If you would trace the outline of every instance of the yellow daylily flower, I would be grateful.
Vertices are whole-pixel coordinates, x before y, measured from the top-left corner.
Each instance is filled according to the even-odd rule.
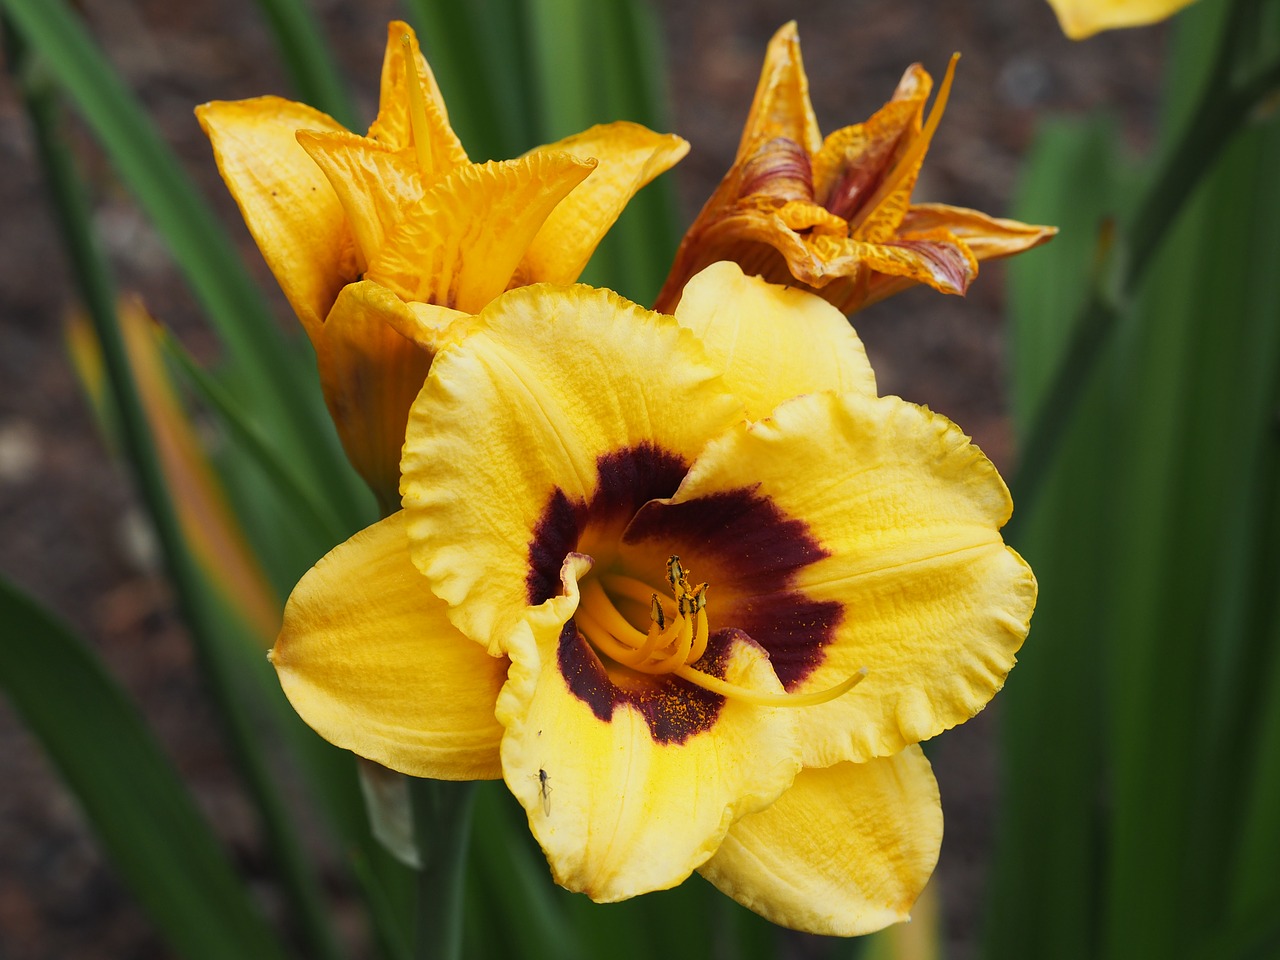
[[[272,659],[287,696],[304,719],[333,743],[410,775],[450,779],[501,777],[520,802],[560,884],[606,902],[677,885],[696,869],[731,896],[777,923],[824,934],[859,935],[905,918],[935,865],[943,827],[936,784],[918,743],[970,717],[999,689],[1026,634],[1037,591],[1034,576],[998,533],[1012,512],[1008,491],[990,462],[947,419],[893,397],[878,397],[863,347],[841,313],[814,295],[744,276],[735,263],[719,263],[692,279],[674,317],[650,312],[601,289],[539,285],[510,291],[492,301],[438,354],[410,416],[402,465],[403,509],[336,548],[296,585]]]
[[[908,68],[890,101],[869,120],[821,137],[810,99],[794,21],[782,27],[770,41],[760,80],[734,163],[683,239],[655,309],[669,311],[678,303],[685,283],[712,261],[730,260],[778,284],[799,282],[848,313],[921,282],[945,293],[963,294],[976,274],[978,261],[1017,253],[1047,241],[1057,231],[941,204],[911,204],[911,193],[949,95],[956,58],[952,60],[927,120],[923,113],[933,80],[918,63]]]
[[[399,458],[409,406],[421,385],[444,330],[461,314],[474,313],[509,286],[544,281],[571,284],[633,194],[687,153],[687,142],[626,122],[601,125],[509,161],[472,164],[450,126],[443,98],[409,25],[392,22],[382,71],[379,113],[366,136],[356,135],[312,107],[271,96],[201,105],[195,113],[212,144],[217,164],[254,238],[316,349],[325,397],[350,460],[386,506],[396,502]]]
[[[1168,18],[1194,0],[1049,0],[1064,33],[1070,38],[1076,40],[1085,39],[1101,31],[1120,28],[1148,25]]]

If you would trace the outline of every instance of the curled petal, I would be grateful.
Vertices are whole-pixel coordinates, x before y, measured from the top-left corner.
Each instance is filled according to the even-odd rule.
[[[671,167],[688,152],[689,144],[679,136],[658,134],[636,123],[618,122],[596,126],[558,142],[534,149],[533,153],[560,153],[599,163],[595,170],[557,205],[544,222],[524,256],[517,275],[522,283],[547,282],[566,284],[576,282],[596,247],[634,195],[651,180]]]
[[[824,769],[805,768],[775,804],[734,824],[714,857],[699,871],[725,893],[776,924],[817,934],[840,936],[863,935],[904,920],[931,875],[939,854],[943,824],[937,787],[928,762],[917,745],[892,756],[860,764],[843,763]]]
[[[735,165],[749,156],[759,142],[781,137],[799,144],[811,155],[819,150],[822,140],[810,100],[808,79],[803,66],[796,24],[793,20],[780,28],[771,39],[766,52],[765,61],[739,147]]]
[[[369,136],[396,151],[413,150],[410,89],[412,75],[407,57],[414,58],[428,124],[430,143],[426,153],[432,160],[432,169],[420,171],[424,177],[437,178],[445,175],[468,161],[467,155],[449,123],[446,105],[430,66],[422,55],[416,35],[411,27],[402,21],[392,21],[388,28],[388,38],[381,76],[379,113],[369,131]],[[408,39],[408,51],[403,42]]]
[[[825,390],[863,392],[876,395],[875,377],[862,344],[843,315],[824,300],[804,292],[745,276],[736,262],[719,262],[707,268],[688,282],[675,315],[681,324],[692,330],[723,369],[726,386],[743,402],[750,420],[764,418],[781,402],[804,393]]]
[[[397,153],[375,141],[346,132],[329,133],[298,131],[297,142],[324,172],[341,202],[355,240],[358,269],[362,272],[383,247],[386,235],[396,227],[402,211],[421,198],[424,188],[411,154]]]
[[[379,255],[371,263],[365,277],[385,285],[405,300],[433,303],[474,314],[505,289],[530,243],[554,207],[593,170],[594,164],[563,154],[543,153],[516,160],[464,166],[431,186],[418,204],[404,213],[398,228],[389,235]]]
[[[409,558],[403,513],[397,513],[361,532],[333,550],[303,577],[288,600],[281,631],[271,657],[287,697],[302,718],[331,743],[408,775],[453,780],[490,779],[499,776],[499,742],[502,730],[492,712],[508,669],[506,660],[491,657],[456,631]]]
[[[979,262],[1016,254],[1048,242],[1058,231],[1057,227],[1026,224],[1013,220],[993,217],[975,210],[939,204],[915,204],[910,208],[901,226],[901,236],[906,240],[943,230],[964,243]]]
[[[397,328],[411,329],[417,324],[417,315],[391,291],[367,280],[344,287],[316,339],[317,359],[324,397],[348,458],[372,490],[385,510],[398,505],[399,463],[409,409],[427,375],[435,351],[401,334]]]
[[[330,117],[306,105],[271,96],[242,101],[205,103],[196,109],[197,118],[212,144],[217,165],[269,267],[309,335],[313,338],[342,286],[356,276],[351,239],[342,205],[325,175],[295,139],[299,128],[338,134],[345,129]]]

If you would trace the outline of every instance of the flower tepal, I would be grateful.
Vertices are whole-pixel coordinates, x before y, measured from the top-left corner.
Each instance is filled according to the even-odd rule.
[[[426,777],[501,776],[522,804],[558,882],[604,902],[673,886],[697,869],[734,898],[778,923],[826,934],[857,935],[905,918],[933,868],[941,838],[941,811],[932,774],[917,744],[972,716],[998,691],[1024,637],[1035,599],[1035,578],[998,534],[1011,509],[1007,490],[989,461],[946,419],[877,391],[861,345],[839,312],[813,295],[768,284],[722,262],[693,279],[674,317],[646,311],[605,290],[532,286],[498,296],[437,358],[410,415],[403,464],[404,510],[338,548],[295,589],[273,659],[292,703],[321,734],[395,768]]]

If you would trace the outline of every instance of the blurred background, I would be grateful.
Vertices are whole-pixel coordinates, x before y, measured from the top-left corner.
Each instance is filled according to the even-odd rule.
[[[824,132],[867,118],[888,98],[904,68],[916,60],[939,77],[952,51],[963,53],[948,109],[914,196],[1008,216],[1037,126],[1048,117],[1107,111],[1116,149],[1141,154],[1154,146],[1169,26],[1108,33],[1081,44],[1064,39],[1048,6],[1037,0],[994,0],[965,4],[918,0],[818,0],[805,4],[757,0],[660,0],[654,4],[665,53],[670,129],[692,142],[691,153],[672,173],[682,231],[731,163],[769,36],[786,20],[797,19],[817,117]],[[58,612],[91,641],[143,711],[257,894],[273,897],[253,812],[231,772],[188,642],[160,571],[156,542],[127,477],[103,442],[64,348],[64,325],[77,300],[49,211],[27,121],[12,83],[0,78],[0,550],[0,572]],[[0,697],[0,959],[167,957],[172,955],[122,886],[35,740]],[[293,93],[258,5],[244,0],[87,0],[78,5],[90,29],[215,209],[290,333],[296,325],[220,180],[191,108],[206,100]],[[925,404],[955,419],[1006,472],[1013,460],[1006,325],[1006,267],[989,262],[963,300],[916,288],[854,317],[884,391]],[[934,887],[940,897],[942,943],[952,960],[977,958],[1002,803],[997,731],[1004,697],[979,717],[942,738],[934,755],[946,819],[946,836]],[[215,363],[219,348],[164,242],[119,182],[93,136],[75,119],[68,128],[92,194],[94,222],[122,289],[136,292],[201,362]],[[376,111],[376,82],[389,20],[407,13],[390,0],[315,1],[363,128]],[[358,929],[358,906],[332,888],[339,928]],[[789,949],[797,956],[823,956],[823,945],[797,938]],[[454,118],[475,160],[485,157],[467,138],[468,118]]]

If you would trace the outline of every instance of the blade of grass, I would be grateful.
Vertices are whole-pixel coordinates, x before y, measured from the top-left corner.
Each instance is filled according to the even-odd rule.
[[[281,959],[286,955],[230,867],[224,851],[187,790],[135,708],[89,648],[62,623],[10,585],[0,579],[0,685],[60,771],[120,874],[173,949],[190,960],[222,960],[227,957]]]
[[[315,17],[305,0],[258,0],[258,5],[271,26],[278,50],[301,100],[325,112],[350,129],[355,129],[355,112],[338,72],[330,49]]]
[[[252,718],[245,711],[246,676],[234,673],[232,657],[248,648],[242,638],[234,635],[237,625],[233,614],[216,600],[185,542],[176,510],[165,484],[165,477],[138,391],[115,308],[111,279],[93,236],[79,178],[58,133],[58,104],[50,88],[30,83],[23,85],[23,93],[58,224],[72,263],[73,273],[102,350],[104,366],[125,453],[156,530],[181,613],[190,630],[203,675],[228,736],[229,745],[262,816],[266,836],[281,872],[302,932],[315,956],[337,959],[339,951],[308,865],[303,857],[287,811],[271,779]],[[11,63],[29,78],[28,50],[9,31]]]
[[[273,418],[272,432],[291,455],[310,465],[318,483],[346,510],[349,529],[355,529],[366,519],[346,504],[358,503],[359,482],[341,456],[332,427],[316,399],[316,389],[299,377],[282,335],[215,217],[199,196],[146,115],[63,0],[0,0],[1,5],[59,84],[68,92],[112,159],[113,164],[163,236],[216,327],[233,364],[244,373],[243,386],[251,394],[254,408]]]

